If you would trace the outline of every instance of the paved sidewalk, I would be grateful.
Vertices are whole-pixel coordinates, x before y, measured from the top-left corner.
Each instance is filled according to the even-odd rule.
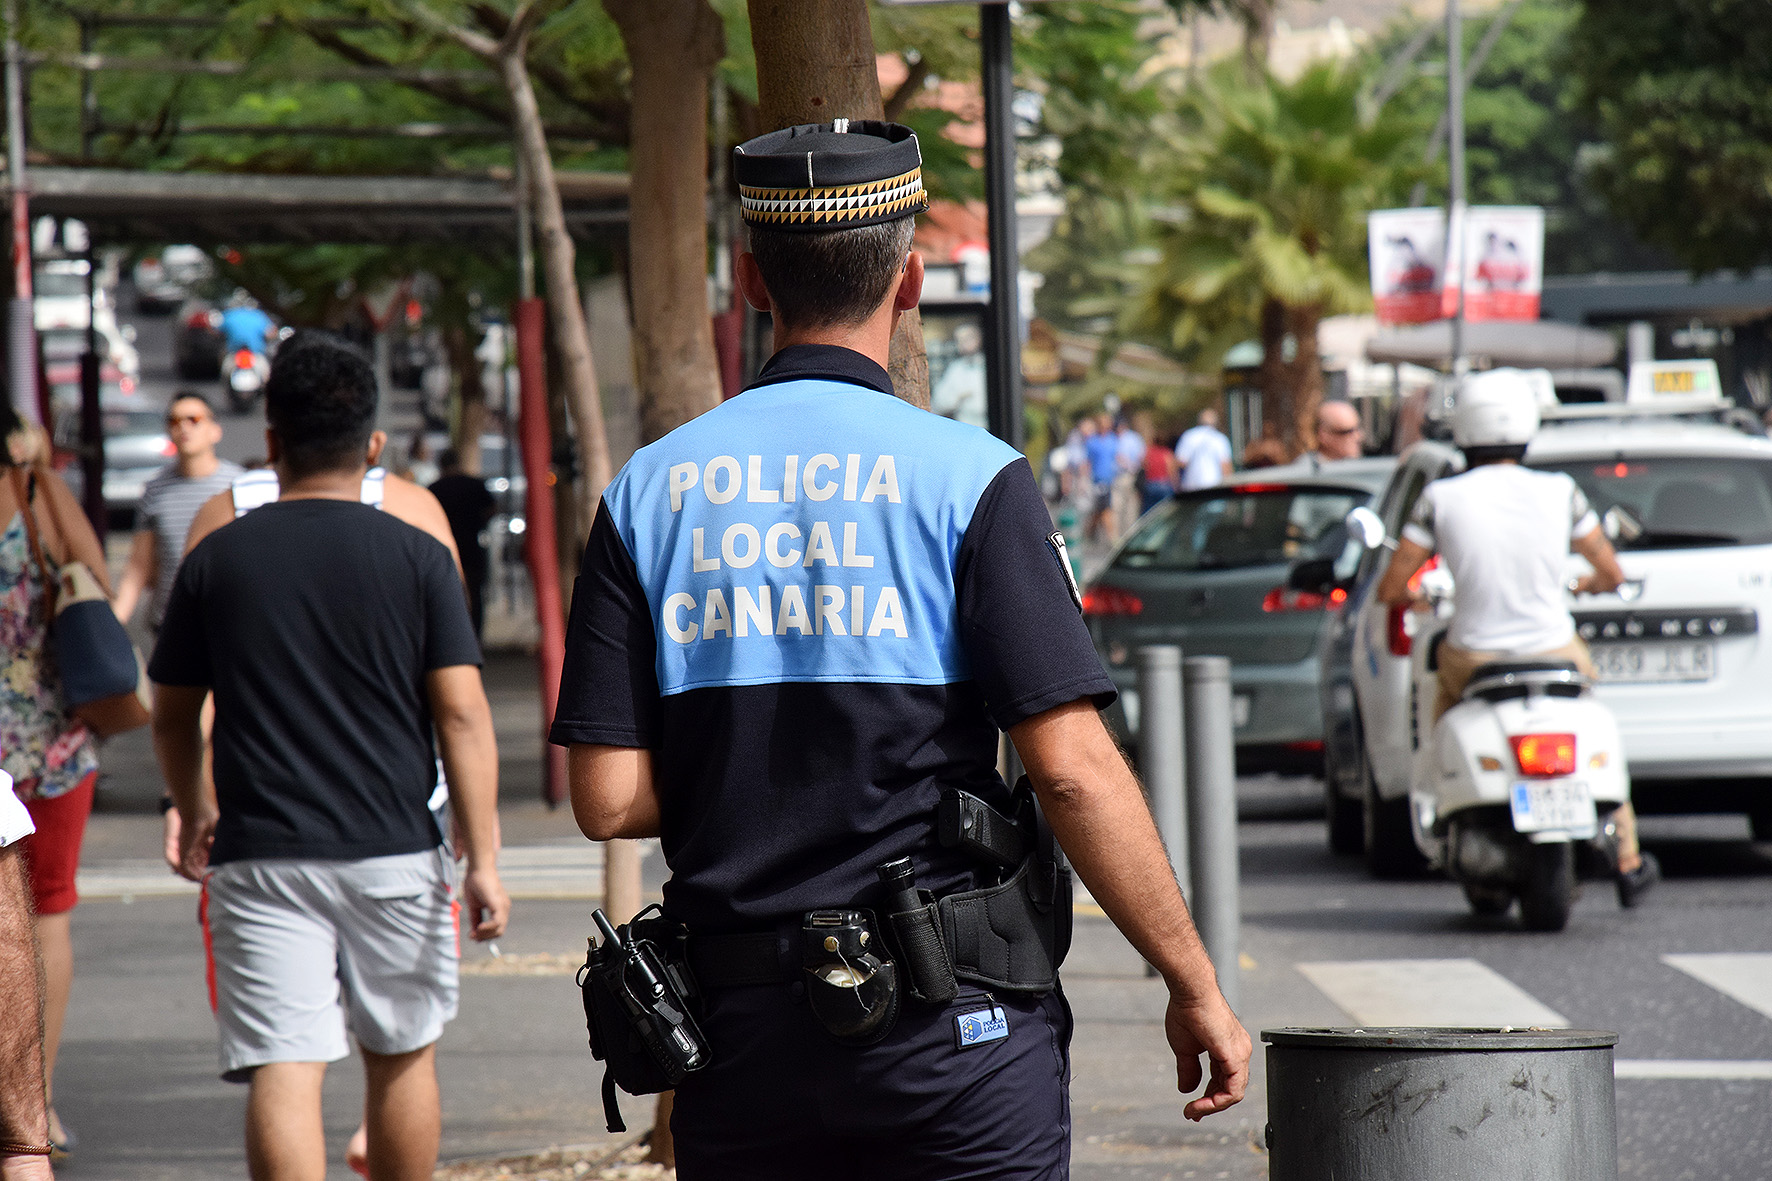
[[[57,1174],[82,1181],[217,1181],[243,1176],[242,1125],[245,1089],[218,1081],[193,887],[172,876],[158,859],[160,789],[145,732],[112,741],[82,865],[83,905],[74,913],[77,977],[57,1078],[58,1108],[82,1138],[78,1156]],[[602,1130],[600,1070],[587,1051],[580,998],[570,977],[581,960],[601,876],[601,850],[580,837],[567,810],[550,811],[538,801],[541,752],[533,663],[522,655],[494,654],[485,672],[500,737],[505,880],[516,900],[500,959],[471,944],[465,951],[461,1013],[441,1042],[445,1162],[506,1156],[556,1145],[619,1145]],[[1064,982],[1078,1021],[1073,1054],[1074,1176],[1080,1179],[1229,1178],[1252,1181],[1266,1175],[1265,1157],[1256,1148],[1265,1118],[1259,1073],[1247,1104],[1200,1126],[1184,1122],[1161,1022],[1166,996],[1129,946],[1084,897]],[[328,1179],[350,1181],[341,1156],[362,1102],[360,1067],[347,1061],[328,1073],[325,1119],[334,1163]],[[1334,1014],[1297,1008],[1297,989],[1267,987],[1246,960],[1243,985],[1249,1025],[1333,1020]],[[630,1128],[649,1125],[652,1100],[623,1097]],[[655,897],[665,875],[661,857],[644,860],[645,891]]]

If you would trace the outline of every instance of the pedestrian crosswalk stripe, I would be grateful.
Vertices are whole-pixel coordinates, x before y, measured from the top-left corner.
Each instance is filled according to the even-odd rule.
[[[1662,961],[1768,1017],[1772,1017],[1772,953],[1664,954]]]
[[[1499,974],[1475,959],[1446,959],[1299,963],[1297,969],[1359,1025],[1382,1026],[1563,1028],[1571,1022]]]
[[[1615,1062],[1615,1077],[1619,1079],[1667,1080],[1772,1081],[1772,1061],[1756,1060],[1642,1060],[1620,1059]]]

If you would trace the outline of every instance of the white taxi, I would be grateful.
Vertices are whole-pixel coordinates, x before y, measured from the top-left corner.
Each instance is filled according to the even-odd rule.
[[[1772,840],[1772,640],[1762,639],[1762,628],[1772,626],[1772,440],[1742,427],[1742,415],[1714,399],[1689,399],[1553,408],[1526,454],[1528,466],[1568,473],[1587,495],[1617,550],[1628,581],[1616,593],[1569,600],[1578,631],[1590,646],[1600,680],[1599,695],[1617,718],[1640,812],[1734,812],[1747,814],[1757,840]],[[1418,863],[1407,828],[1406,798],[1413,747],[1408,667],[1410,621],[1372,600],[1371,589],[1385,562],[1382,552],[1367,555],[1343,617],[1353,712],[1351,759],[1331,757],[1332,825],[1361,816],[1368,863],[1380,874],[1405,872]],[[1386,524],[1396,530],[1426,482],[1463,468],[1450,446],[1429,442],[1403,457],[1382,502]],[[1587,567],[1572,557],[1571,579]]]

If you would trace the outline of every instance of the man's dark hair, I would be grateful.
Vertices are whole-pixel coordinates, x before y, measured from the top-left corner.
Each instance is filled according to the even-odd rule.
[[[771,299],[777,324],[799,328],[846,326],[862,322],[886,300],[910,251],[915,219],[907,217],[863,227],[821,232],[782,231],[754,225],[749,227],[750,246]]]
[[[374,371],[366,356],[341,338],[328,333],[307,330],[288,339],[279,350],[265,388],[267,421],[280,441],[283,462],[291,477],[351,468],[360,464],[374,428],[379,390]]]
[[[214,405],[208,398],[194,389],[186,388],[177,391],[170,397],[167,403],[167,410],[170,415],[173,406],[182,401],[196,401],[203,405],[212,418],[216,417]]]

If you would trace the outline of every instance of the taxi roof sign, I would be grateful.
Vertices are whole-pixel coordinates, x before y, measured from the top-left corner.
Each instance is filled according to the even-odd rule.
[[[1629,370],[1626,399],[1630,403],[1656,403],[1668,399],[1699,399],[1722,400],[1722,389],[1718,367],[1713,359],[1639,362],[1632,364]]]

